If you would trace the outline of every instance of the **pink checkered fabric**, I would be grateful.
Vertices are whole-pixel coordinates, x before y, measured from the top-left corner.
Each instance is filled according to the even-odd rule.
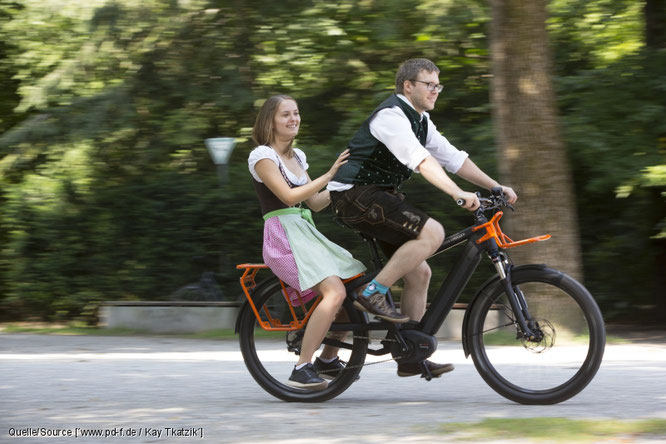
[[[280,222],[279,217],[271,217],[265,223],[264,227],[263,250],[263,256],[264,262],[276,276],[288,285],[287,292],[289,296],[290,302],[294,307],[313,299],[317,295],[316,291],[310,289],[302,290],[299,280],[297,266],[285,231]]]

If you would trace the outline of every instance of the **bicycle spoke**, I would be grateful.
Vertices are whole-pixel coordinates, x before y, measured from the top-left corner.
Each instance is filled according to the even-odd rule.
[[[243,313],[239,333],[241,350],[248,369],[257,382],[269,393],[281,399],[289,401],[323,401],[338,395],[354,382],[358,370],[365,360],[368,337],[366,332],[355,327],[352,332],[338,331],[329,331],[329,337],[325,338],[324,343],[339,348],[338,356],[342,361],[349,362],[349,371],[342,371],[330,381],[327,389],[320,391],[310,391],[292,387],[287,384],[289,378],[300,353],[304,330],[281,331],[277,330],[266,331],[261,327],[252,310],[247,310]],[[284,325],[287,330],[294,316],[286,301],[279,281],[276,279],[255,292],[252,297],[262,321],[274,319],[274,325]],[[362,327],[359,314],[350,310],[351,302],[344,312],[354,325]],[[317,303],[313,300],[307,304]],[[305,310],[311,308],[306,304]]]
[[[573,280],[557,272],[535,269],[518,272],[513,283],[520,286],[531,321],[531,328],[535,334],[536,340],[525,339],[520,333],[502,286],[497,284],[484,298],[484,302],[476,303],[471,314],[472,354],[476,366],[482,376],[491,387],[509,399],[528,404],[550,404],[567,399],[582,390],[596,373],[601,360],[605,335],[600,313],[589,293]]]
[[[490,332],[500,330],[510,326],[514,326],[515,328],[515,322],[511,322],[506,324],[495,326],[496,327],[486,329],[481,332],[473,334],[473,336],[476,336],[483,335]]]

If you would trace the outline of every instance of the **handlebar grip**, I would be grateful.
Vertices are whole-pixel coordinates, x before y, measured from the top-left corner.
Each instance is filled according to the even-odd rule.
[[[464,206],[466,203],[465,199],[459,198],[461,199],[457,199],[456,202],[458,206]]]

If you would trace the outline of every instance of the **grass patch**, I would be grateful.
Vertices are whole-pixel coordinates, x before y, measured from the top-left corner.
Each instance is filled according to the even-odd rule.
[[[611,335],[607,334],[606,339],[606,343],[609,344],[619,345],[622,344],[629,344],[633,342],[629,339],[614,335]]]
[[[484,335],[483,340],[486,345],[497,346],[516,346],[520,344],[520,340],[516,339],[516,335],[515,331],[503,330],[497,330]],[[556,336],[556,345],[579,345],[589,342],[589,335],[577,335],[566,334]],[[633,343],[631,340],[614,335],[606,335],[606,343],[616,345]]]
[[[76,323],[62,324],[38,323],[26,322],[24,323],[14,323],[0,324],[0,332],[7,333],[37,334],[52,335],[95,336],[149,336],[172,337],[192,339],[223,340],[237,340],[238,336],[235,334],[234,329],[221,329],[192,333],[156,333],[143,330],[116,328],[103,328]],[[255,331],[255,338],[262,339],[275,339],[284,340],[284,336],[287,332],[269,332],[259,329]]]
[[[181,334],[176,336],[195,339],[227,340],[230,339],[237,340],[238,336],[233,329],[220,329],[218,330],[214,330],[188,334]],[[275,339],[283,341],[285,340],[286,332],[277,332],[271,331],[271,332],[260,329],[256,329],[254,335],[255,338],[260,339]]]
[[[155,333],[137,329],[112,328],[113,329],[90,326],[80,322],[72,322],[63,324],[43,322],[19,322],[17,323],[0,323],[0,332],[55,335],[78,335],[101,336],[164,336],[197,339],[222,340],[236,340],[237,336],[233,329],[219,329],[195,333]],[[520,341],[516,339],[515,333],[507,330],[498,330],[484,335],[484,341],[486,345],[499,346],[520,346]],[[269,332],[259,329],[255,333],[255,337],[261,339],[282,339],[285,333],[275,332]],[[609,335],[607,339],[607,344],[625,344],[632,343],[631,340],[617,336]],[[583,343],[588,340],[586,336],[575,338],[576,343]]]
[[[540,418],[513,419],[491,418],[473,423],[453,423],[439,424],[438,433],[454,436],[447,436],[447,440],[467,441],[476,440],[527,439],[535,441],[578,442],[588,442],[621,438],[647,438],[666,437],[666,419],[654,419],[627,421],[607,420],[576,420],[564,418]]]
[[[46,335],[81,335],[104,336],[127,336],[139,334],[138,330],[115,328],[117,329],[106,329],[90,326],[80,325],[75,323],[69,324],[26,323],[10,324],[2,324],[0,327],[0,332],[9,333],[48,334]]]
[[[483,340],[484,344],[488,345],[497,346],[514,346],[519,344],[520,342],[516,337],[516,333],[508,330],[497,330],[483,335]]]
[[[483,340],[486,345],[495,346],[521,346],[521,340],[516,337],[516,331],[512,329],[508,329],[504,330],[499,330],[488,333],[483,336]],[[589,335],[572,335],[567,332],[564,334],[558,334],[555,340],[555,344],[561,346],[589,344]]]

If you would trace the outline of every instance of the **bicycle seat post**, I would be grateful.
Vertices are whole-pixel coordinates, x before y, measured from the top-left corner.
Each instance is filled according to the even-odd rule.
[[[358,231],[359,236],[361,237],[363,241],[367,243],[371,256],[371,260],[376,270],[379,270],[384,266],[379,253],[377,246],[377,242],[375,238],[364,234]]]

